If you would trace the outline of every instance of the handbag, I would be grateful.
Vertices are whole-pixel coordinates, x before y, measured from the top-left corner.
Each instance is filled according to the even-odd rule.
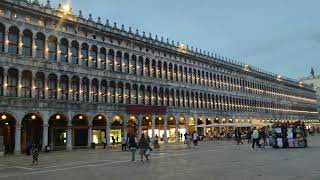
[[[152,153],[151,152],[149,148],[145,151],[145,155],[148,156]]]

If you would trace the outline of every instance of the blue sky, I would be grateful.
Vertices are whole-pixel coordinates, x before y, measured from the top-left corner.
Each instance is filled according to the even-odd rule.
[[[259,67],[272,72],[277,73],[293,78],[297,78],[308,76],[311,67],[314,67],[316,74],[320,72],[320,31],[319,14],[320,0],[314,0],[303,1],[299,0],[271,0],[267,1],[247,0],[136,0],[52,0],[51,4],[57,7],[58,3],[70,2],[76,15],[80,9],[87,18],[90,12],[96,20],[99,15],[103,20],[104,23],[107,18],[111,23],[116,22],[120,25],[130,26],[134,29],[155,35],[161,36],[212,52]],[[41,0],[41,3],[46,3],[46,0]]]

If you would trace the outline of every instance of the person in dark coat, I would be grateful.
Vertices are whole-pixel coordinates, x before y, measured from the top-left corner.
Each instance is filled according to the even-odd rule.
[[[34,144],[32,147],[32,159],[33,157],[32,165],[36,164],[37,166],[38,164],[39,158],[38,160],[39,154],[39,149],[38,145]]]
[[[132,154],[132,156],[131,160],[134,161],[135,161],[135,154],[137,149],[136,136],[133,134],[129,136],[129,138],[128,142],[129,148]]]
[[[150,150],[149,144],[144,134],[142,134],[140,140],[139,139],[138,149],[140,149],[139,154],[140,152],[141,162],[143,162],[143,156],[145,156],[148,162],[149,158],[147,154],[146,156],[146,151],[149,150]]]

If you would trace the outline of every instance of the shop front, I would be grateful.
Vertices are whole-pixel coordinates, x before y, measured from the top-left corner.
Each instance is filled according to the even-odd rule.
[[[77,115],[72,119],[73,135],[73,147],[76,148],[80,148],[87,147],[88,145],[88,120],[86,116],[82,115]]]
[[[64,150],[66,149],[67,137],[67,124],[68,126],[67,119],[61,114],[56,114],[52,116],[51,116],[49,120],[49,129],[48,136],[49,134],[48,143],[52,150]]]
[[[3,138],[3,145],[5,149],[5,153],[8,154],[10,154],[14,152],[15,138],[15,129],[16,121],[13,116],[7,113],[1,113],[0,116],[0,136],[4,137]]]

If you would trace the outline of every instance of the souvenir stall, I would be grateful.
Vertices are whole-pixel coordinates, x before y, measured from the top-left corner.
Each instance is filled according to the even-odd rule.
[[[294,148],[307,147],[306,129],[304,124],[299,121],[296,122],[292,124],[288,123],[278,123],[273,125],[272,128],[272,137],[270,141],[270,145],[275,148]]]

